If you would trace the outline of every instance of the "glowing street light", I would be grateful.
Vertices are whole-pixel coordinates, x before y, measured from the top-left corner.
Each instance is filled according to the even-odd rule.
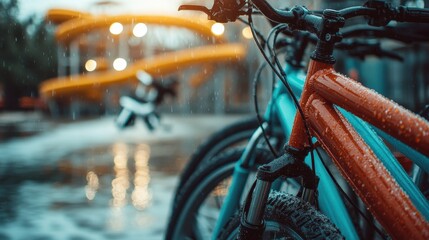
[[[127,63],[125,59],[121,58],[116,58],[113,62],[113,67],[116,71],[120,71],[124,70],[127,66]]]
[[[133,29],[133,33],[135,37],[141,37],[145,36],[148,30],[147,26],[145,26],[147,25],[143,23],[139,23],[135,25]]]
[[[109,29],[111,33],[115,35],[119,35],[123,30],[123,26],[122,24],[118,22],[115,22],[111,24]]]
[[[252,32],[250,27],[246,27],[242,29],[242,36],[246,39],[252,39],[253,37]]]
[[[97,62],[95,60],[91,59],[90,59],[86,61],[85,65],[85,69],[89,72],[91,72],[95,70],[97,66]]]
[[[224,25],[221,23],[216,23],[212,25],[211,30],[214,35],[219,36],[223,34],[225,29]]]

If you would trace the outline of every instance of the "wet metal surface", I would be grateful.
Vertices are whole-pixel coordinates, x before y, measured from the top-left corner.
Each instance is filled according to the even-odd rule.
[[[0,145],[0,239],[162,239],[170,206],[170,201],[178,178],[178,174],[197,145],[209,134],[219,128],[240,118],[239,116],[190,116],[184,117],[166,116],[162,127],[151,133],[139,121],[134,127],[121,131],[114,126],[112,117],[67,123],[49,122],[38,120],[43,129],[29,134],[15,134],[20,137],[2,138]]]
[[[389,234],[396,239],[404,239],[408,237],[412,239],[428,239],[428,224],[412,203],[408,196],[401,188],[386,169],[382,163],[378,160],[374,153],[359,136],[352,126],[346,122],[342,116],[333,107],[330,103],[318,98],[310,98],[307,110],[309,114],[309,121],[322,145],[326,146],[330,150],[329,154],[354,190],[365,203],[368,208]]]
[[[366,121],[380,129],[385,131],[397,139],[400,140],[424,154],[429,155],[429,126],[426,120],[419,116],[415,116],[412,112],[395,103],[372,90],[366,88],[359,83],[345,77],[331,69],[318,72],[313,79],[312,85],[316,92],[329,101],[332,102]]]

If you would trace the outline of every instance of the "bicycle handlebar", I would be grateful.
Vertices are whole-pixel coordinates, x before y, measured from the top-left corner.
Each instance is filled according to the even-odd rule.
[[[404,61],[403,57],[398,54],[394,51],[388,50],[382,48],[380,42],[370,42],[363,40],[356,40],[346,42],[342,42],[337,44],[334,48],[347,52],[348,55],[356,58],[363,59],[369,56],[374,56],[380,58],[384,58],[382,57],[388,58],[399,61]]]
[[[359,24],[360,25],[355,25],[344,28],[341,32],[342,38],[363,37],[368,37],[385,38],[399,41],[405,43],[417,42],[422,41],[429,41],[429,30],[424,34],[412,33],[398,30],[397,27],[392,27],[386,26],[381,28],[379,27],[375,27]]]
[[[397,7],[393,7],[384,1],[376,0],[370,0],[363,6],[359,6],[351,7],[339,10],[333,10],[327,9],[323,11],[322,16],[318,13],[311,12],[306,8],[302,6],[296,6],[289,10],[282,10],[274,8],[264,0],[252,0],[251,3],[259,9],[262,14],[272,21],[280,23],[286,23],[299,30],[309,31],[318,35],[323,28],[330,24],[334,24],[334,21],[328,21],[336,18],[338,24],[337,29],[343,27],[345,20],[351,18],[359,16],[364,16],[369,17],[369,24],[373,26],[386,26],[392,19],[400,22],[424,22],[429,23],[429,9],[413,8],[401,6]],[[221,22],[226,22],[235,21],[241,15],[249,13],[249,11],[243,9],[247,2],[246,0],[215,0],[211,9],[202,6],[188,5],[182,5],[178,10],[196,10],[205,12],[209,17],[209,19]]]
[[[322,11],[324,16],[336,13],[336,17],[340,17],[347,19],[359,16],[365,16],[370,17],[370,25],[379,26],[386,26],[392,19],[401,22],[424,22],[429,23],[429,9],[413,8],[401,6],[397,7],[392,7],[384,1],[373,0],[368,2],[363,6],[357,6],[343,9],[336,11],[327,9],[329,10]],[[252,0],[253,4],[268,18],[276,22],[292,24],[299,26],[313,25],[317,22],[321,22],[321,17],[309,11],[304,7],[297,6],[289,10],[279,10],[274,8],[264,0]],[[305,31],[309,29],[301,29]]]
[[[355,26],[344,28],[344,35],[354,39],[347,39],[347,41],[343,41],[335,45],[335,49],[346,52],[349,55],[361,59],[363,59],[368,56],[375,56],[379,58],[385,57],[399,61],[403,61],[403,57],[393,51],[389,50],[383,49],[379,41],[369,41],[358,38],[357,40],[352,37],[364,37],[373,36],[379,38],[384,38],[393,39],[407,43],[417,39],[409,39],[403,34],[393,31],[395,29],[389,28],[375,28],[364,25]],[[285,31],[284,34],[295,39],[294,41],[287,38],[283,38],[275,44],[275,48],[280,48],[295,44],[297,34],[300,35],[299,41],[311,42],[313,44],[317,44],[317,37],[311,34],[304,32],[299,32]],[[289,58],[292,64],[297,64],[302,57],[303,52],[292,54],[293,58]],[[429,37],[421,37],[416,40],[429,40]]]
[[[422,33],[414,33],[410,32],[402,31],[396,27],[391,27],[387,26],[383,27],[374,27],[363,24],[358,24],[360,25],[355,25],[346,27],[341,30],[341,35],[344,39],[358,37],[367,37],[384,38],[399,41],[405,43],[420,42],[425,41],[429,41],[429,30]],[[318,40],[317,36],[313,34],[306,33],[306,37],[311,43],[316,44]],[[287,29],[281,32],[288,36],[293,37],[293,32]]]
[[[398,21],[405,22],[429,22],[429,9],[413,8],[400,7],[400,12],[398,15]]]
[[[199,10],[204,12],[209,15],[209,19],[221,22],[235,21],[241,15],[246,14],[250,15],[252,8],[248,8],[248,10],[243,10],[247,3],[252,4],[267,18],[273,22],[287,24],[293,30],[305,31],[317,35],[317,43],[315,51],[311,54],[311,59],[330,64],[336,63],[333,54],[334,46],[344,38],[340,31],[344,26],[347,19],[360,16],[364,16],[368,18],[368,24],[376,27],[385,26],[392,20],[403,22],[425,22],[429,23],[429,9],[411,8],[402,6],[394,7],[382,0],[370,0],[362,6],[357,6],[346,8],[339,10],[325,9],[322,13],[309,11],[305,6],[296,6],[290,9],[284,10],[276,9],[264,0],[215,0],[211,9],[207,9],[206,7],[186,5],[179,8],[179,10]],[[402,37],[397,37],[397,34],[392,34],[390,38],[406,42],[408,36]],[[370,30],[375,35],[389,36],[386,32],[382,33],[376,30]]]

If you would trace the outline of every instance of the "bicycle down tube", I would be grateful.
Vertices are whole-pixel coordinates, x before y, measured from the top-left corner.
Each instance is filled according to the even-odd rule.
[[[426,155],[428,155],[429,135],[429,125],[423,119],[412,114],[403,108],[364,87],[358,83],[335,72],[330,64],[322,63],[312,60],[310,64],[305,87],[300,103],[313,132],[353,188],[367,205],[376,218],[391,236],[400,238],[425,239],[429,238],[429,224],[411,202],[408,196],[398,185],[371,150],[347,121],[332,105],[335,104],[376,126],[386,131],[394,137],[409,144]],[[293,147],[303,150],[307,138],[301,118],[298,114],[295,119],[295,126],[292,132],[289,144]],[[404,123],[411,123],[405,127]]]

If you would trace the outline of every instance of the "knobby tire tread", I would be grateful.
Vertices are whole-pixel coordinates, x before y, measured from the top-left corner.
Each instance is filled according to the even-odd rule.
[[[332,222],[324,215],[318,211],[312,206],[301,199],[289,194],[273,191],[268,198],[264,217],[266,222],[269,221],[274,221],[280,223],[289,227],[295,231],[305,239],[313,239],[317,240],[328,239],[344,239],[340,232]],[[238,211],[229,221],[223,229],[223,230],[219,235],[219,239],[228,239],[231,237],[231,233],[236,232],[240,224],[241,212],[243,211]]]

